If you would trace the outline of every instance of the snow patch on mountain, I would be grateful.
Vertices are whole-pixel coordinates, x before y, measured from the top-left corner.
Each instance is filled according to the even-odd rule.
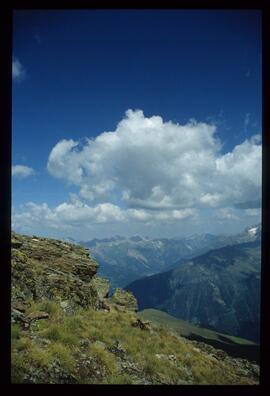
[[[253,235],[252,236],[256,235],[259,227],[257,227],[259,226],[248,229],[248,231],[249,235]]]

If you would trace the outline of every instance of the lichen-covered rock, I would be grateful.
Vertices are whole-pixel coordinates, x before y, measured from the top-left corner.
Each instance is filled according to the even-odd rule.
[[[12,306],[19,303],[24,305],[26,301],[34,300],[51,299],[59,302],[66,301],[67,306],[72,310],[77,306],[90,306],[94,308],[98,308],[100,304],[97,288],[91,285],[91,281],[97,271],[98,265],[89,255],[89,252],[83,247],[60,241],[44,238],[31,237],[17,234],[13,232],[12,237]]]
[[[89,252],[84,248],[78,245],[74,245],[69,243],[46,238],[34,238],[27,236],[13,233],[13,239],[20,243],[19,252],[27,256],[28,260],[32,260],[34,264],[38,264],[45,268],[47,267],[67,273],[71,273],[78,277],[82,280],[88,282],[97,273],[98,264],[89,256]]]
[[[58,359],[51,363],[46,367],[34,367],[31,371],[26,373],[21,380],[21,383],[38,384],[64,384],[66,383],[73,384],[77,383],[76,378],[68,372],[64,370]],[[15,383],[18,381],[14,381]]]
[[[136,312],[138,311],[138,304],[136,299],[132,293],[128,291],[118,288],[117,288],[114,293],[111,299],[111,302],[118,307],[128,310]]]
[[[149,321],[145,321],[140,319],[141,318],[136,318],[131,322],[131,326],[141,328],[139,329],[151,331],[151,325]]]
[[[38,311],[34,312],[31,312],[28,316],[28,318],[32,321],[43,319],[47,319],[49,316],[50,315],[46,312]]]
[[[15,301],[12,305],[14,309],[23,313],[24,313],[29,306],[31,304],[27,304],[26,302],[18,300],[19,301]]]
[[[21,312],[13,308],[11,310],[11,323],[23,323],[23,324],[28,322],[28,320],[26,316]]]
[[[98,295],[100,299],[107,299],[109,295],[110,284],[108,279],[102,278],[98,276],[95,275],[92,279],[91,284],[96,288]]]
[[[126,351],[118,340],[113,344],[113,345],[108,348],[111,353],[112,353],[123,360],[127,360],[126,357]]]

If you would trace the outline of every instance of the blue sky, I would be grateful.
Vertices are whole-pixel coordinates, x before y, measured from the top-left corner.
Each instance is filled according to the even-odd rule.
[[[208,232],[237,231],[242,227],[259,221],[261,211],[253,205],[260,197],[260,181],[257,176],[260,172],[260,144],[258,136],[261,132],[261,17],[258,11],[110,10],[66,11],[16,11],[14,15],[13,60],[13,187],[12,195],[14,228],[21,232],[73,237],[85,239],[117,233],[128,234],[177,235],[186,232],[202,232],[207,224]],[[185,151],[182,144],[173,146],[180,157],[172,161],[172,152],[167,136],[173,142],[192,136],[193,140]],[[151,154],[151,141],[146,136],[153,136],[153,150],[161,156],[161,182],[157,176],[158,166],[154,166],[156,159]],[[200,176],[198,171],[213,160],[213,166]],[[111,141],[109,135],[101,135],[110,131],[118,136],[117,143]],[[240,210],[235,206],[246,201],[254,203]],[[128,138],[133,128],[137,129],[133,135],[142,145]],[[239,172],[240,180],[236,185],[229,181]],[[193,166],[192,153],[196,153],[194,159],[202,158],[202,162]],[[186,162],[180,162],[185,155],[192,171],[186,171]],[[49,162],[51,152],[62,139],[68,144],[59,144]],[[151,132],[147,133],[146,123],[152,122]],[[199,124],[196,128],[189,123],[190,118]],[[222,177],[226,197],[221,195]],[[234,173],[229,173],[230,163],[234,163]],[[98,136],[105,136],[100,145]],[[161,116],[162,122],[151,118]],[[204,133],[201,122],[207,126]],[[235,195],[229,192],[239,188]],[[122,119],[124,125],[116,127]],[[134,111],[125,116],[128,109]],[[210,129],[215,124],[216,132]],[[184,127],[178,130],[176,124]]]

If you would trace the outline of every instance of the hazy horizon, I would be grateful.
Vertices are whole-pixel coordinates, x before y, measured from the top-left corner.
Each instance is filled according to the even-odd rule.
[[[46,233],[42,232],[38,233],[25,232],[24,234],[29,236],[33,236],[49,238],[57,238],[65,240],[74,240],[74,242],[88,242],[92,240],[99,239],[97,240],[118,238],[121,239],[129,239],[133,237],[139,237],[145,240],[164,239],[187,239],[193,237],[200,236],[208,234],[208,235],[221,236],[235,236],[243,232],[248,228],[255,227],[262,223],[257,223],[255,224],[251,224],[243,228],[238,231],[229,232],[225,230],[224,232],[214,233],[207,232],[201,233],[193,233],[178,235],[174,235],[168,236],[160,234],[160,235],[150,237],[149,235],[145,235],[136,233],[127,235],[119,234],[108,234],[100,236],[101,237],[96,236],[87,238],[87,237],[77,239],[72,237],[69,235],[64,235],[60,237],[56,235],[54,237],[53,232]],[[11,230],[16,232],[16,230]]]

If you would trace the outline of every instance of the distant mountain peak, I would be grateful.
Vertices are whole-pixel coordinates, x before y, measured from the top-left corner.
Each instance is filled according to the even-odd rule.
[[[143,238],[138,235],[133,235],[135,236],[132,236],[129,238],[130,240],[135,242],[139,242],[143,240]]]

